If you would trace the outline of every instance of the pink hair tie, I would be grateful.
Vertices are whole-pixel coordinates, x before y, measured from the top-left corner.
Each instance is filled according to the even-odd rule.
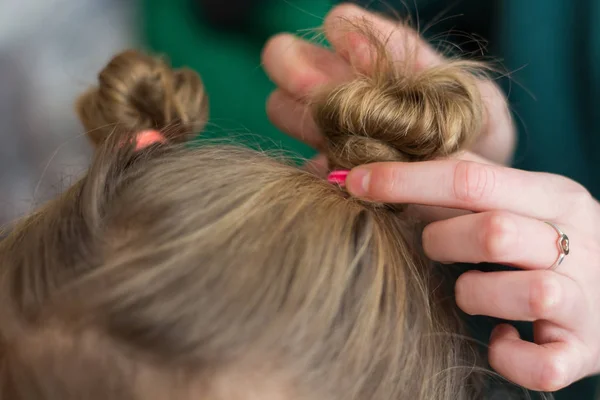
[[[348,175],[350,171],[348,170],[334,170],[329,174],[327,179],[329,183],[336,184],[337,184],[341,187],[345,187],[345,183]]]
[[[139,151],[153,144],[158,143],[166,143],[166,139],[159,131],[155,130],[144,130],[137,133],[135,138],[136,144],[135,150]]]
[[[130,143],[135,141],[135,151],[139,151],[153,144],[158,143],[166,143],[167,141],[165,137],[157,130],[144,130],[137,133],[134,138],[129,141]],[[118,147],[123,147],[126,143],[125,141],[121,141]]]

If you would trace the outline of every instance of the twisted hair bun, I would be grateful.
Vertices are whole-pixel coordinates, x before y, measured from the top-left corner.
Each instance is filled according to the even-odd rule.
[[[99,146],[117,128],[121,131],[130,133],[148,129],[162,130],[166,137],[174,141],[184,141],[191,135],[202,130],[208,118],[208,103],[201,79],[194,71],[187,69],[171,69],[163,60],[132,50],[128,50],[115,56],[98,76],[98,86],[92,88],[81,96],[76,103],[76,110],[92,142]]]
[[[397,65],[389,62],[383,46],[379,47],[373,75],[358,75],[356,79],[323,92],[314,99],[312,111],[317,125],[325,136],[329,161],[332,168],[351,168],[365,163],[388,161],[421,161],[447,156],[467,147],[482,129],[483,119],[483,108],[481,96],[476,84],[478,63],[464,61],[455,61],[418,72],[409,70],[399,71]]]

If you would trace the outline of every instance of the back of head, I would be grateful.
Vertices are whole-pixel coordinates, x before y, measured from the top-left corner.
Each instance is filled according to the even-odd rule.
[[[117,55],[100,74],[99,83],[78,101],[78,113],[98,149],[87,176],[60,197],[20,223],[0,245],[0,399],[178,399],[382,399],[449,400],[475,398],[477,389],[469,375],[473,366],[442,277],[421,255],[417,224],[396,209],[363,203],[348,196],[342,189],[293,166],[252,151],[233,147],[201,146],[193,149],[178,143],[205,123],[207,103],[199,78],[191,72],[170,69],[165,62],[133,51]],[[378,75],[357,77],[355,81],[328,90],[314,101],[315,119],[328,138],[331,166],[348,168],[367,161],[424,159],[446,155],[463,147],[477,127],[480,103],[467,70],[449,66],[421,76]],[[132,144],[136,131],[159,128],[168,140],[136,151]]]

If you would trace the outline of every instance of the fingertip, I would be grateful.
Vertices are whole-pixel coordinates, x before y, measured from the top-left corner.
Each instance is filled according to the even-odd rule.
[[[298,99],[303,99],[311,95],[315,89],[325,84],[330,83],[332,79],[330,75],[344,76],[344,66],[337,56],[328,50],[315,45],[288,33],[280,33],[269,39],[263,48],[262,60],[265,71],[271,80],[278,86]]]
[[[325,17],[324,22],[324,26],[326,30],[337,27],[336,24],[338,24],[342,21],[346,21],[351,18],[354,18],[358,16],[364,16],[368,14],[368,11],[361,7],[353,3],[348,2],[344,2],[335,6],[329,11]]]
[[[490,337],[490,347],[495,342],[499,340],[519,340],[520,336],[518,330],[510,324],[498,324],[493,330]]]
[[[491,338],[489,350],[489,360],[491,367],[506,378],[517,384],[532,390],[547,392],[553,392],[564,388],[572,381],[576,372],[573,367],[581,363],[565,343],[553,343],[545,345],[540,345],[522,340],[516,328],[506,324],[502,324],[495,328]]]
[[[275,89],[277,90],[272,91],[268,97],[265,104],[267,116],[270,122],[275,125],[278,126],[282,125],[282,121],[281,112],[283,108],[288,107],[290,102],[287,95],[280,89]]]
[[[269,96],[266,102],[266,109],[267,115],[272,124],[281,130],[298,139],[312,147],[319,149],[323,146],[323,138],[310,113],[310,110],[307,105],[298,101],[282,89],[275,89]]]
[[[424,253],[429,259],[443,263],[445,263],[441,260],[436,260],[435,247],[429,245],[435,237],[434,235],[435,233],[436,221],[425,226],[422,232],[421,236],[421,240],[423,248]]]
[[[328,160],[325,154],[319,154],[311,159],[307,161],[304,167],[307,171],[317,176],[322,178],[326,178],[327,174],[328,166]]]
[[[324,20],[324,30],[327,38],[333,45],[337,53],[356,67],[366,67],[367,62],[363,59],[368,59],[370,43],[364,35],[361,28],[368,30],[380,31],[380,33],[385,33],[391,31],[392,27],[389,20],[384,20],[379,16],[355,4],[349,3],[343,3],[331,9]]]
[[[394,61],[404,61],[407,66],[412,65],[418,70],[441,64],[445,60],[437,51],[422,38],[417,31],[402,21],[400,17],[393,19],[385,15],[369,11],[354,4],[344,3],[332,9],[326,17],[324,23],[325,33],[330,42],[334,45],[336,51],[349,61],[358,57],[359,63],[354,66],[363,69],[368,68],[371,63],[369,52],[365,52],[363,43],[368,37],[375,38],[386,38],[386,45]],[[370,34],[361,39],[349,35],[349,31],[356,31],[356,27],[360,28],[364,27]]]
[[[478,315],[482,312],[481,304],[478,300],[479,296],[477,292],[474,288],[477,286],[477,282],[473,280],[474,276],[476,273],[472,271],[467,271],[459,276],[455,284],[455,301],[460,309],[467,314],[473,316]]]
[[[282,32],[274,35],[269,38],[266,42],[262,49],[261,54],[261,60],[264,65],[268,68],[272,63],[282,45],[288,44],[288,48],[295,38],[292,34],[286,32]]]
[[[276,89],[269,94],[265,103],[267,115],[272,123],[274,122],[272,118],[277,112],[277,111],[286,100],[287,95],[286,97],[280,89]]]
[[[353,195],[360,198],[366,198],[369,193],[371,183],[371,172],[370,168],[366,167],[359,167],[352,170],[347,177],[346,182],[346,187],[349,192]]]

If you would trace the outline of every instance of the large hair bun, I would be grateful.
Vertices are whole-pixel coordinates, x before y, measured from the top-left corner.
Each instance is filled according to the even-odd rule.
[[[482,129],[483,107],[474,72],[475,62],[451,62],[450,63],[418,72],[402,74],[396,71],[391,64],[380,63],[373,76],[361,75],[351,81],[323,92],[315,98],[313,105],[313,115],[317,124],[326,138],[328,156],[332,168],[351,168],[365,163],[385,161],[416,161],[432,159],[449,155],[467,147]]]
[[[201,79],[194,71],[187,69],[171,69],[162,59],[149,56],[140,52],[129,50],[116,55],[100,73],[98,79],[98,86],[90,89],[79,98],[76,105],[77,112],[93,143],[99,146],[117,127],[120,131],[129,133],[147,129],[160,129],[171,140],[182,141],[203,129],[208,117],[208,103]]]

